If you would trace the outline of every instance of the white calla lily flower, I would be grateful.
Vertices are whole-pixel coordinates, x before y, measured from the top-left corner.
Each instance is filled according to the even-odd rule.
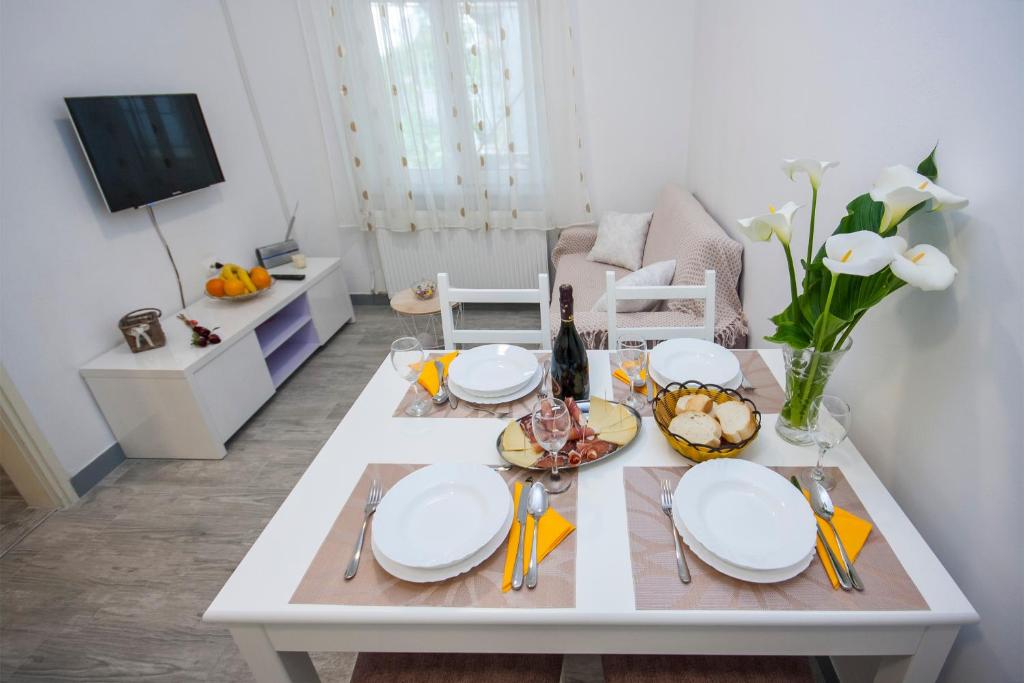
[[[795,173],[802,172],[807,174],[813,189],[817,190],[820,186],[822,177],[825,171],[829,168],[840,165],[838,161],[822,161],[806,158],[800,158],[798,159],[784,159],[781,166],[782,170],[786,173],[790,180],[793,180]]]
[[[769,213],[738,220],[739,225],[746,236],[753,241],[769,241],[773,233],[786,247],[790,244],[792,233],[792,218],[796,211],[802,206],[790,201],[777,209],[773,206],[769,206]]]
[[[905,216],[907,212],[924,201],[933,200],[931,211],[952,210],[962,208],[968,204],[968,199],[955,194],[937,185],[926,177],[903,165],[897,165],[884,168],[870,193],[871,199],[884,203],[884,211],[879,232],[885,233],[895,227]]]
[[[958,271],[943,252],[931,245],[923,244],[907,249],[905,241],[900,238],[895,238],[901,240],[903,249],[899,250],[890,266],[894,275],[905,282],[924,291],[935,291],[947,289],[953,282]]]
[[[833,235],[825,243],[826,256],[822,263],[835,275],[871,276],[888,266],[894,259],[893,246],[876,233],[869,231],[859,231],[850,233]]]

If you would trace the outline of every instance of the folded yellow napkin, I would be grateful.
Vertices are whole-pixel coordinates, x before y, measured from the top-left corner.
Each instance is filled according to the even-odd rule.
[[[640,379],[643,383],[643,386],[636,388],[637,393],[647,395],[647,381],[646,383],[647,375],[646,368],[642,368],[640,375]],[[627,374],[620,368],[617,368],[613,373],[613,377],[628,385],[632,382],[631,381]]]
[[[848,512],[842,508],[836,507],[832,521],[838,531],[852,563],[855,561],[864,545],[873,526],[871,523]],[[839,589],[838,579],[824,546],[819,538],[815,545],[818,556],[834,589]],[[836,543],[834,534],[826,521],[816,515],[815,517],[818,525],[836,557],[841,559],[838,547]],[[809,493],[804,491],[804,496],[809,500]]]
[[[430,395],[436,394],[440,385],[440,379],[433,361],[434,358],[423,363],[423,367],[419,376],[418,381]],[[446,374],[450,364],[458,354],[458,351],[454,351],[446,355],[436,359],[442,362]]]
[[[575,527],[551,507],[541,517],[538,532],[538,564],[556,547],[575,530]],[[507,592],[512,588],[512,575],[519,543],[520,524],[515,518],[511,527],[503,576],[502,591]],[[523,566],[524,576],[527,569],[532,545],[534,521],[532,516],[527,516],[523,558]],[[523,483],[516,483],[513,498],[514,511],[518,511],[519,500],[523,489]]]

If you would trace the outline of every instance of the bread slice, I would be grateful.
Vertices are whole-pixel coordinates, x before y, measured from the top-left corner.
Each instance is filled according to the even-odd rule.
[[[686,411],[676,416],[669,424],[669,431],[693,444],[702,445],[717,448],[721,445],[722,428],[716,419],[705,413],[697,411]]]
[[[513,420],[508,425],[502,434],[501,445],[502,449],[507,451],[526,450],[528,447],[528,440],[522,428],[517,420]]]
[[[691,395],[680,397],[676,404],[676,415],[684,413],[682,412],[692,411],[701,412],[707,414],[711,414],[714,406],[714,401],[708,396],[704,394],[691,394]]]
[[[715,405],[714,416],[721,425],[722,436],[728,443],[739,443],[752,436],[756,428],[756,423],[753,412],[747,404],[740,401],[730,401]]]

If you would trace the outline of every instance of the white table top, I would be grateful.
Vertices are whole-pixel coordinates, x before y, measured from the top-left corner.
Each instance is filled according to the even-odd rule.
[[[275,281],[271,290],[264,295],[240,302],[215,300],[205,296],[186,308],[163,316],[160,322],[167,339],[165,346],[155,350],[133,353],[123,341],[114,348],[89,362],[79,370],[85,377],[106,377],[126,375],[156,377],[194,372],[220,354],[236,340],[263,322],[275,312],[305,291],[340,264],[340,259],[333,257],[307,257],[307,268],[299,269],[289,264],[270,269],[271,274],[306,274],[305,281]],[[176,317],[181,312],[205,327],[218,327],[217,332],[223,343],[202,348],[190,346],[191,331]]]
[[[576,608],[564,609],[499,609],[429,607],[382,607],[288,604],[293,593],[367,463],[499,462],[493,441],[505,421],[487,418],[393,418],[392,413],[407,387],[385,361],[206,612],[203,620],[222,624],[307,625],[498,625],[733,626],[922,626],[972,623],[978,618],[971,605],[850,441],[829,453],[829,464],[839,466],[931,608],[926,611],[805,611],[735,610],[635,611],[622,477],[623,466],[679,465],[681,461],[664,440],[652,418],[646,418],[637,442],[621,455],[580,471],[578,480],[577,577]],[[813,466],[816,450],[788,445],[774,433],[775,415],[764,415],[760,437],[742,454],[745,459],[771,466]],[[611,396],[608,352],[590,351],[591,394]],[[783,375],[781,351],[760,351],[777,379]]]

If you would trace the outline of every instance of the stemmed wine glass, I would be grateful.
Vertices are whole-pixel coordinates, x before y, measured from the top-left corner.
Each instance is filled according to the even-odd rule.
[[[841,443],[847,436],[851,422],[851,407],[842,399],[833,395],[824,394],[812,401],[807,412],[807,427],[819,451],[816,467],[809,468],[801,474],[807,487],[819,484],[827,490],[834,488],[836,480],[824,471],[823,462],[826,453]]]
[[[570,480],[562,478],[558,466],[559,452],[566,442],[572,427],[572,419],[567,405],[560,399],[549,397],[538,400],[532,415],[534,438],[546,451],[552,457],[552,467],[544,485],[549,493],[554,494],[566,491],[571,484]]]
[[[617,360],[619,366],[630,380],[630,394],[624,403],[638,411],[644,407],[644,401],[636,391],[638,385],[643,386],[641,377],[644,367],[647,350],[647,343],[639,337],[634,335],[624,335],[618,338],[618,353]]]
[[[405,410],[406,415],[417,417],[423,416],[429,412],[430,404],[421,394],[418,379],[427,356],[419,340],[414,337],[402,337],[394,341],[391,346],[390,357],[391,362],[398,375],[410,383],[413,387],[414,399]]]

